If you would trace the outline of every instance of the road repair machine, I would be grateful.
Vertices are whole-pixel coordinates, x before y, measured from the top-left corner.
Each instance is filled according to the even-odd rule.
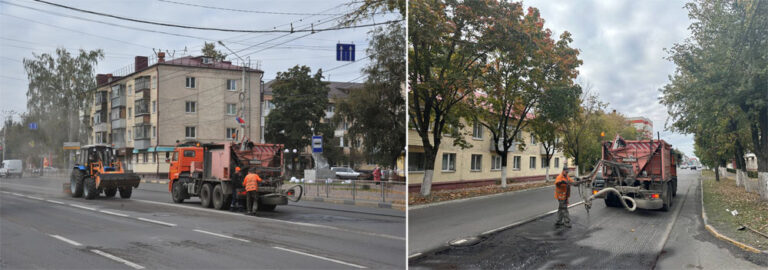
[[[107,145],[89,145],[81,147],[77,157],[77,161],[71,173],[69,187],[72,197],[84,197],[89,200],[96,198],[103,192],[106,197],[114,197],[119,190],[120,198],[130,198],[132,193],[132,189],[138,187],[141,179],[134,173],[125,170],[121,162],[116,159],[114,149]]]
[[[602,157],[590,174],[582,178],[591,181],[592,195],[585,199],[585,206],[589,209],[594,198],[603,198],[607,207],[618,207],[622,206],[631,211],[637,208],[646,209],[660,209],[667,212],[672,206],[677,192],[676,158],[673,154],[671,145],[662,140],[625,140],[617,135],[613,141],[604,141],[601,147]]]

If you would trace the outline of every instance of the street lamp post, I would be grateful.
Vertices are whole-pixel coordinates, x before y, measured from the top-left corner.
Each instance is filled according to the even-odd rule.
[[[246,125],[249,139],[250,139],[251,135],[250,124],[251,126],[251,115],[250,92],[250,83],[246,84],[246,61],[236,53],[226,46],[222,41],[218,41],[219,44],[225,48],[242,61],[241,96],[239,97],[241,110],[240,115],[241,119],[246,119],[245,115],[245,107],[246,89],[246,85],[248,85],[248,91],[247,95],[248,103],[248,114],[247,121]],[[244,150],[246,144],[242,143],[241,146],[241,150]],[[243,133],[245,133],[246,127],[243,127]]]

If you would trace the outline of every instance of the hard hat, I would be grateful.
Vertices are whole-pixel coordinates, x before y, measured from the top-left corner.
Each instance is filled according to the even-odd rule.
[[[235,169],[236,172],[240,172],[241,169],[238,165]]]

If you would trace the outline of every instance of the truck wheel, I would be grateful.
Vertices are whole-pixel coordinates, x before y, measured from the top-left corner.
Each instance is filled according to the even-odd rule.
[[[213,207],[218,210],[228,210],[231,203],[231,201],[226,199],[231,198],[230,196],[225,196],[221,184],[217,184],[213,189],[212,194]]]
[[[86,200],[91,200],[95,198],[100,194],[96,188],[96,186],[95,179],[91,177],[87,177],[82,181],[84,186],[83,189],[83,195]]]
[[[71,173],[70,186],[71,196],[74,197],[81,197],[83,194],[83,184],[81,172],[78,170],[73,170],[72,175]]]
[[[212,205],[211,201],[211,197],[212,189],[210,184],[206,183],[205,185],[204,183],[201,189],[200,194],[201,205],[205,208],[210,208]]]
[[[184,184],[179,181],[177,179],[177,181],[173,183],[172,190],[172,198],[173,202],[178,203],[183,203],[183,202],[187,196],[186,195],[186,191],[183,185]]]
[[[132,193],[132,187],[128,186],[129,187],[122,187],[118,188],[120,195],[120,197],[124,199],[128,199],[131,197]]]
[[[677,177],[673,177],[672,184],[672,197],[676,197],[677,193]]]
[[[104,191],[105,197],[110,198],[114,197],[115,196],[117,192],[117,188],[106,188]]]
[[[269,204],[259,204],[257,209],[260,211],[273,211],[275,210],[277,205]]]
[[[619,201],[620,198],[614,194],[612,193],[608,193],[605,198],[604,200],[607,208],[608,207],[618,207],[621,205]]]
[[[669,211],[671,207],[671,191],[670,186],[672,186],[668,183],[667,185],[662,186],[662,196],[663,204],[661,210],[665,212]]]

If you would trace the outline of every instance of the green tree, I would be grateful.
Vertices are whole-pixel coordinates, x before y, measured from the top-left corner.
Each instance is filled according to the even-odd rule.
[[[284,72],[278,72],[275,80],[272,85],[274,95],[273,100],[275,107],[267,117],[266,124],[265,139],[271,142],[281,143],[290,149],[303,149],[309,145],[313,133],[312,129],[332,139],[333,131],[328,132],[321,122],[325,115],[325,110],[328,104],[328,83],[322,81],[322,70],[318,70],[313,76],[309,67],[298,65]]]
[[[530,121],[529,128],[531,132],[539,142],[544,151],[543,162],[546,166],[546,181],[550,181],[549,166],[551,159],[556,151],[561,151],[563,147],[561,140],[562,136],[562,126],[577,114],[579,106],[578,99],[581,94],[580,86],[576,85],[570,88],[564,87],[555,87],[545,92],[539,103],[536,117]]]
[[[480,65],[489,49],[485,44],[488,38],[490,21],[486,18],[497,7],[496,2],[488,3],[477,1],[460,2],[451,0],[445,1],[416,0],[409,1],[408,32],[409,45],[408,52],[408,77],[410,88],[408,94],[408,107],[409,123],[417,132],[421,140],[424,151],[424,160],[425,172],[421,188],[421,195],[430,195],[432,179],[437,152],[442,141],[442,135],[447,124],[461,131],[462,126],[455,114],[455,110],[476,87],[476,80],[480,75]],[[454,143],[462,144],[462,138],[453,133]]]
[[[348,141],[352,142],[361,139],[363,151],[366,158],[387,167],[393,167],[405,148],[405,101],[404,97],[405,69],[405,37],[404,28],[399,24],[392,24],[385,28],[379,28],[375,30],[367,53],[371,59],[371,63],[364,71],[367,76],[363,88],[351,91],[349,98],[339,103],[333,122],[339,123],[344,121],[351,123],[348,132]]]
[[[225,59],[227,56],[227,54],[225,54],[220,51],[215,49],[215,43],[211,42],[212,43],[205,42],[203,47],[202,50],[203,56],[212,58],[213,59],[217,61],[221,61]]]
[[[398,12],[403,20],[407,16],[405,15],[406,9],[406,0],[364,0],[360,1],[354,1],[349,3],[350,6],[360,4],[351,12],[342,17],[341,22],[342,25],[350,25],[365,19],[370,18],[378,14],[389,12]]]
[[[599,150],[599,145],[595,147],[595,142],[599,140],[599,132],[596,127],[599,115],[598,113],[605,109],[606,104],[600,101],[596,95],[592,93],[591,84],[585,83],[584,89],[587,89],[581,95],[578,100],[578,109],[574,117],[562,123],[561,129],[563,133],[562,143],[564,153],[573,160],[572,166],[576,166],[578,173],[583,172],[583,157],[589,147]]]
[[[58,48],[55,55],[45,53],[40,55],[34,54],[32,58],[22,60],[29,82],[27,93],[27,105],[28,113],[24,116],[25,121],[36,122],[40,128],[34,132],[36,138],[35,145],[42,152],[49,152],[55,154],[62,153],[61,147],[64,141],[86,141],[87,137],[82,137],[80,131],[81,122],[78,118],[78,111],[88,111],[92,95],[96,87],[95,74],[95,67],[104,54],[102,50],[89,51],[81,50],[74,55],[62,48]]]

